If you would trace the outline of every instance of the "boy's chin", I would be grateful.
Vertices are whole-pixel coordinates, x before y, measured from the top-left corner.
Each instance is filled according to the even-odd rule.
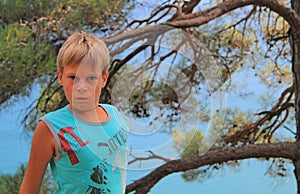
[[[98,108],[94,106],[80,105],[73,105],[72,108],[73,111],[76,112],[83,113],[87,113],[96,112],[96,108]]]

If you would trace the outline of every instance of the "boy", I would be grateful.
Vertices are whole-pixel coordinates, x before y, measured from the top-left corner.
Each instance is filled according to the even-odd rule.
[[[104,42],[95,37],[94,35],[82,32],[71,35],[62,46],[58,54],[57,61],[58,68],[57,72],[59,83],[63,86],[65,95],[69,103],[66,107],[47,114],[41,118],[33,135],[30,155],[25,175],[20,190],[20,194],[31,194],[38,193],[48,163],[50,163],[52,174],[57,185],[55,193],[110,193],[117,194],[124,193],[125,189],[125,176],[127,135],[129,127],[127,120],[122,117],[115,107],[105,104],[98,104],[102,88],[105,86],[108,78],[109,52]]]

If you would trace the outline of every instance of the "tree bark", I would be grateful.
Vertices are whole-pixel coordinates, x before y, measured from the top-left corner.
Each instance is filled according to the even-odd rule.
[[[300,143],[300,35],[299,31],[292,27],[290,31],[290,43],[292,54],[292,68],[294,80],[295,90],[295,108],[296,128],[297,129],[296,136],[296,141]],[[294,171],[295,176],[297,184],[297,193],[300,194],[300,159],[298,156],[293,162],[295,168]],[[299,0],[291,0],[292,9],[299,15],[300,13],[300,4]],[[300,150],[300,148],[298,144],[297,143],[298,146],[296,151]]]
[[[284,143],[262,144],[248,145],[240,147],[227,147],[219,148],[209,151],[204,155],[190,158],[174,160],[170,161],[159,167],[144,177],[128,185],[126,189],[126,194],[133,191],[137,194],[143,194],[148,193],[153,186],[160,180],[166,176],[173,173],[178,172],[185,171],[198,168],[204,166],[213,164],[226,162],[232,160],[240,160],[250,158],[276,158],[274,157],[286,158],[291,160],[295,160],[300,157],[298,149],[300,142],[295,143]]]
[[[278,0],[232,0],[228,1],[224,1],[216,6],[212,7],[212,8],[197,12],[181,16],[176,20],[167,22],[166,24],[178,28],[192,27],[201,25],[209,22],[216,18],[217,18],[236,9],[247,6],[251,5],[264,6],[275,12],[284,18],[296,31],[300,31],[300,18],[297,12],[282,2]]]
[[[117,48],[116,50],[111,52],[111,56],[123,51],[139,40],[143,40],[155,35],[156,36],[164,33],[175,28],[184,28],[200,26],[209,22],[229,12],[239,8],[251,5],[263,6],[267,7],[281,16],[285,19],[296,32],[300,32],[300,18],[296,11],[279,0],[232,0],[228,1],[225,1],[211,8],[205,10],[187,14],[179,15],[171,20],[161,24],[146,25],[146,26],[128,31],[122,32],[113,36],[108,37],[103,39],[107,45],[112,45],[119,42],[130,40],[135,37],[135,41],[127,43],[127,46],[121,48]]]

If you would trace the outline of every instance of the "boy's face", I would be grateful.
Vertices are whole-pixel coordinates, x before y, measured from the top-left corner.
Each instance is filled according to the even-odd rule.
[[[65,66],[63,72],[58,71],[58,78],[60,83],[64,88],[64,90],[66,97],[69,102],[71,107],[74,111],[85,112],[91,111],[95,110],[98,106],[100,96],[102,87],[104,87],[106,83],[108,76],[108,72],[104,75],[102,75],[102,69],[89,64],[83,65],[69,65]]]

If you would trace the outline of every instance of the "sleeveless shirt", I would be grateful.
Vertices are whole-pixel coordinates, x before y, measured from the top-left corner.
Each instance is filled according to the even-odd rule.
[[[53,135],[58,146],[58,156],[54,156],[50,162],[51,171],[57,186],[55,193],[85,194],[95,193],[108,194],[120,194],[125,192],[125,169],[127,162],[127,136],[130,128],[129,123],[114,106],[106,104],[99,104],[108,114],[108,118],[105,122],[95,123],[90,123],[79,118],[74,115],[68,106],[53,112],[47,114],[40,119],[44,121]]]

